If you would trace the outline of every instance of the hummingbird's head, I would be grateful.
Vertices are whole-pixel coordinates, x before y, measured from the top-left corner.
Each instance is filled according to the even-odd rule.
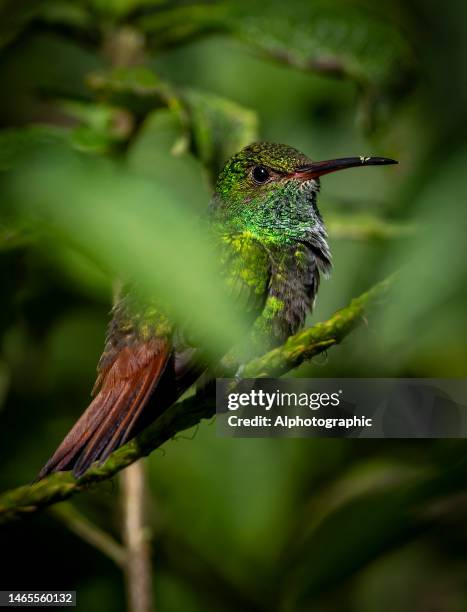
[[[354,157],[315,162],[302,153],[290,146],[263,142],[250,145],[242,150],[227,161],[219,176],[211,208],[214,219],[236,231],[249,231],[261,238],[283,243],[291,243],[299,241],[315,242],[318,236],[325,241],[326,235],[322,220],[317,207],[316,196],[320,187],[319,179],[322,175],[342,169],[359,166],[398,163],[393,160],[377,157]]]

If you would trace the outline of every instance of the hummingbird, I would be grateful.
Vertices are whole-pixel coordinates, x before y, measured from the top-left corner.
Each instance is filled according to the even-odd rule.
[[[219,249],[221,274],[234,303],[251,321],[251,351],[257,351],[280,344],[304,326],[306,317],[313,307],[322,275],[327,277],[332,265],[326,227],[317,205],[321,176],[353,167],[394,164],[395,160],[383,157],[348,157],[316,162],[289,145],[261,142],[249,145],[228,160],[219,175],[208,211],[209,236]],[[103,353],[99,361],[91,402],[38,475],[38,480],[57,471],[71,470],[77,479],[96,461],[103,463],[113,451],[127,442],[177,400],[206,371],[206,364],[200,357],[202,349],[187,341],[156,301],[144,304],[128,289],[114,304]],[[227,350],[220,347],[220,357]]]

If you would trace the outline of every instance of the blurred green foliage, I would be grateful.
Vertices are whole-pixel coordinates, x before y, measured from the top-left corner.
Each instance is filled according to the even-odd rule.
[[[311,322],[323,319],[374,282],[399,268],[398,286],[380,316],[326,355],[299,369],[299,376],[467,376],[466,245],[467,6],[458,0],[440,6],[432,0],[390,0],[218,2],[148,0],[0,1],[0,166],[3,191],[0,224],[0,270],[2,285],[0,376],[0,489],[28,482],[87,403],[110,309],[113,278],[117,274],[136,278],[143,293],[158,291],[178,317],[189,311],[211,345],[219,335],[234,336],[240,323],[224,301],[198,219],[207,207],[215,175],[225,159],[248,142],[260,138],[292,144],[315,158],[365,154],[387,155],[400,160],[397,169],[352,170],[324,179],[319,206],[330,227],[335,268],[331,280],[323,283]],[[459,612],[466,609],[466,445],[461,441],[217,439],[212,426],[203,423],[189,438],[181,436],[148,458],[157,610],[298,610],[358,612],[412,611]],[[77,589],[81,610],[123,610],[122,572],[48,513],[1,529],[2,549],[9,558],[2,571],[1,588]],[[72,502],[90,519],[119,538],[120,524],[117,483],[105,483]],[[14,559],[13,550],[23,551],[20,562]]]

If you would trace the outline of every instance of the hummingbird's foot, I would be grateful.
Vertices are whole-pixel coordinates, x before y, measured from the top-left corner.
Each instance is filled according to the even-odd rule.
[[[238,383],[243,379],[243,372],[245,368],[245,364],[240,364],[234,376],[235,382]]]

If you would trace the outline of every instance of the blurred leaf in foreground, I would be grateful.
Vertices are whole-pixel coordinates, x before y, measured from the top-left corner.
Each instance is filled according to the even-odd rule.
[[[135,138],[127,155],[127,160],[131,169],[141,172],[162,184],[169,186],[176,185],[179,196],[194,212],[204,215],[211,194],[205,170],[199,159],[189,153],[190,140],[182,116],[175,110],[164,108],[153,111],[148,115]]]
[[[69,131],[63,128],[44,125],[31,125],[26,127],[5,129],[0,132],[0,172],[4,172],[12,169],[36,152],[41,150],[45,146],[65,144],[69,138]],[[27,220],[12,219],[4,207],[0,220],[0,251],[18,248],[30,244],[37,232]]]
[[[243,324],[233,312],[222,283],[214,254],[204,232],[205,228],[187,201],[177,190],[177,184],[170,187],[131,173],[121,165],[72,155],[65,148],[53,149],[38,159],[19,168],[7,181],[7,198],[20,214],[20,219],[26,218],[43,228],[51,240],[63,240],[86,254],[108,271],[134,282],[140,293],[151,298],[159,296],[177,322],[186,326],[188,316],[199,336],[201,330],[207,348],[217,349],[221,340],[233,345]]]
[[[43,147],[56,144],[66,143],[69,137],[69,130],[59,127],[47,125],[32,124],[29,126],[18,128],[11,128],[0,131],[0,171],[9,170],[22,159],[31,155],[34,151],[39,150]]]
[[[397,281],[398,287],[394,299],[385,311],[380,327],[380,334],[385,345],[398,355],[399,364],[409,358],[423,346],[422,357],[436,364],[436,371],[440,372],[441,363],[446,360],[448,377],[465,371],[465,334],[466,328],[465,309],[455,306],[465,293],[465,278],[467,271],[467,251],[465,237],[467,229],[467,210],[458,204],[467,198],[467,177],[465,171],[467,159],[467,149],[463,148],[441,164],[433,164],[428,175],[423,189],[414,204],[413,214],[422,220],[422,229],[411,240],[390,249],[385,258],[386,269],[401,268],[401,273]],[[447,357],[457,354],[460,359],[452,361]]]

